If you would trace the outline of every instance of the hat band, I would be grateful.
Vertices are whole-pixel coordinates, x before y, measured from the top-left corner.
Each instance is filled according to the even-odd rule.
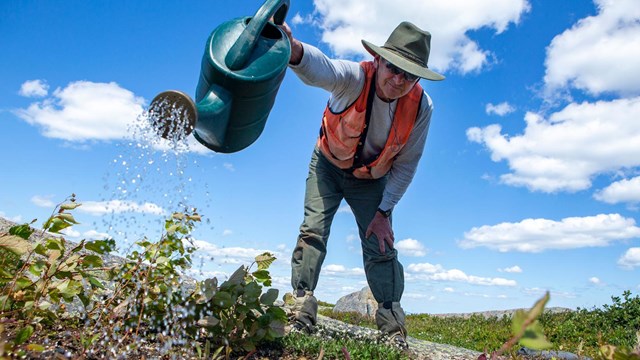
[[[412,53],[399,48],[394,47],[382,46],[382,48],[384,48],[393,52],[399,53],[399,55],[423,67],[427,68],[429,67],[425,64],[423,60]]]

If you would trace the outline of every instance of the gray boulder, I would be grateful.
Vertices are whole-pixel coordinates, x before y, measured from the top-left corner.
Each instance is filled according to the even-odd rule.
[[[374,318],[378,308],[378,304],[368,286],[366,286],[361,290],[344,296],[339,299],[333,309],[333,312],[356,312],[369,317]]]

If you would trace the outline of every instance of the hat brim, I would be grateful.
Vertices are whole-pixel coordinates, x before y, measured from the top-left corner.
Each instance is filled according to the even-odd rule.
[[[377,46],[365,40],[361,40],[362,43],[366,50],[374,56],[378,55],[399,68],[409,73],[425,79],[436,81],[445,80],[444,76],[433,71],[421,65],[407,59],[395,52],[386,48]]]

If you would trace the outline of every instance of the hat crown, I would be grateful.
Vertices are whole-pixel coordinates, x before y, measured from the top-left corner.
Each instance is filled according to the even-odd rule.
[[[399,55],[422,66],[427,67],[430,49],[431,34],[427,31],[422,30],[413,24],[405,21],[398,25],[390,35],[383,47],[387,49],[395,52]]]

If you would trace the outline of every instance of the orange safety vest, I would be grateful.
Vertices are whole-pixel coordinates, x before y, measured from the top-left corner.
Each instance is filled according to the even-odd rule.
[[[365,72],[366,79],[361,93],[356,101],[340,113],[333,113],[330,109],[328,103],[324,112],[320,134],[317,145],[328,160],[339,168],[350,171],[356,177],[362,179],[375,179],[383,177],[390,169],[394,159],[407,142],[417,117],[423,92],[422,87],[417,83],[408,94],[399,99],[397,105],[391,128],[382,152],[367,164],[362,163],[361,152],[365,140],[373,99],[375,95],[375,68],[373,62],[369,61],[360,63]]]

